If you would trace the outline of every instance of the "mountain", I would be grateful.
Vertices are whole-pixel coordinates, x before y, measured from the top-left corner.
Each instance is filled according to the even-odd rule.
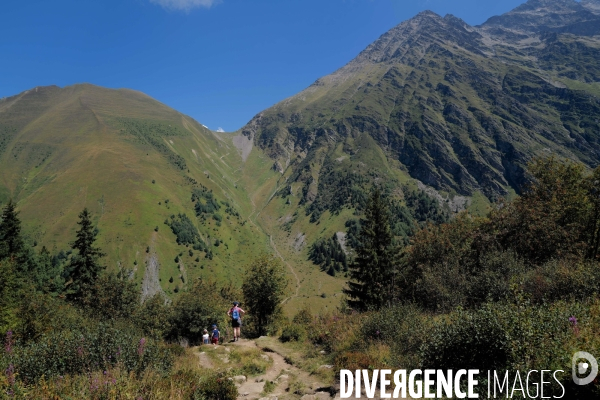
[[[164,290],[167,296],[187,287],[192,280],[201,277],[225,281],[238,280],[244,264],[257,254],[267,249],[266,235],[246,220],[252,209],[248,197],[236,184],[236,171],[241,165],[241,159],[233,146],[220,136],[188,117],[139,92],[124,89],[114,90],[85,84],[60,88],[55,86],[38,87],[0,101],[0,203],[5,204],[9,197],[15,199],[26,232],[38,250],[44,245],[55,254],[69,249],[69,242],[74,240],[79,213],[86,207],[92,211],[99,231],[99,245],[107,255],[102,261],[112,270],[122,269],[141,284],[145,296]]]
[[[410,177],[444,194],[470,196],[481,192],[490,200],[520,191],[527,179],[524,172],[527,161],[535,155],[552,153],[596,167],[600,161],[600,35],[600,1],[531,0],[505,15],[491,18],[480,26],[474,27],[451,15],[442,17],[428,10],[388,31],[344,67],[320,79],[303,91],[258,114],[242,130],[242,134],[268,153],[275,167],[287,181],[299,184],[302,203],[312,203],[334,190],[328,177],[341,170],[367,175],[370,171],[383,177]]]
[[[314,311],[338,304],[360,219],[373,184],[377,183],[391,200],[392,228],[398,240],[405,243],[420,225],[445,221],[453,213],[466,208],[482,215],[498,197],[513,197],[527,183],[526,164],[534,156],[552,154],[579,161],[591,168],[600,164],[600,63],[600,0],[531,0],[508,13],[492,18],[479,26],[471,26],[450,14],[442,17],[427,10],[389,30],[346,65],[299,93],[258,114],[235,134],[213,132],[192,119],[139,92],[88,85],[38,87],[0,101],[0,206],[13,197],[32,243],[49,248],[55,254],[68,248],[74,237],[78,213],[86,206],[93,212],[107,266],[127,272],[140,284],[143,295],[164,291],[170,297],[199,277],[241,284],[244,264],[264,250],[282,257],[289,271],[290,284],[286,307],[289,312],[308,304]]]

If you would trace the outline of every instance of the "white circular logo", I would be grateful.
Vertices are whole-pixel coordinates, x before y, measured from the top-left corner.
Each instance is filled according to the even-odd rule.
[[[572,375],[574,383],[578,385],[586,385],[590,383],[595,379],[598,374],[598,363],[596,359],[589,353],[585,352],[578,352],[573,355],[572,361]],[[585,375],[589,370],[591,365],[591,370],[588,376],[584,378],[580,378],[579,375]],[[585,358],[586,362],[580,362],[580,360]]]

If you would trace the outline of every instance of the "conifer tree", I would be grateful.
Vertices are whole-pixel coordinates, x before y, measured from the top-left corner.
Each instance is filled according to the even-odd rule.
[[[390,215],[388,207],[381,195],[379,188],[374,188],[365,212],[365,217],[361,221],[361,228],[359,233],[355,259],[349,267],[349,276],[348,287],[344,291],[348,297],[347,301],[349,306],[358,311],[376,310],[392,304],[394,290],[396,247],[390,225]]]
[[[77,250],[78,253],[73,255],[69,264],[66,269],[69,277],[72,281],[69,290],[69,298],[76,300],[81,298],[84,291],[92,286],[97,279],[100,273],[105,267],[99,263],[99,259],[105,255],[100,249],[94,246],[97,234],[97,230],[92,226],[91,215],[86,207],[79,215],[80,220],[78,224],[80,228],[76,233],[77,238],[71,245],[72,249]]]
[[[11,199],[8,204],[4,207],[0,223],[0,260],[9,258],[16,259],[23,254],[24,244],[21,234],[21,224],[18,217],[18,213],[15,208],[15,204]]]

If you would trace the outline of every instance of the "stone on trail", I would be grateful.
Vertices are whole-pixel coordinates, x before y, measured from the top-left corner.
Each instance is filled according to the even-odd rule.
[[[239,384],[246,382],[247,379],[246,376],[242,375],[237,375],[239,376],[234,376],[232,379],[237,383],[241,383]]]

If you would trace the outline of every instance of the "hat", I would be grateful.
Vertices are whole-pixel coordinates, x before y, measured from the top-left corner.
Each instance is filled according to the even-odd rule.
[[[212,328],[216,328],[218,326],[216,325],[212,325]]]
[[[235,306],[239,305],[240,304],[236,301],[234,301],[233,304]]]

